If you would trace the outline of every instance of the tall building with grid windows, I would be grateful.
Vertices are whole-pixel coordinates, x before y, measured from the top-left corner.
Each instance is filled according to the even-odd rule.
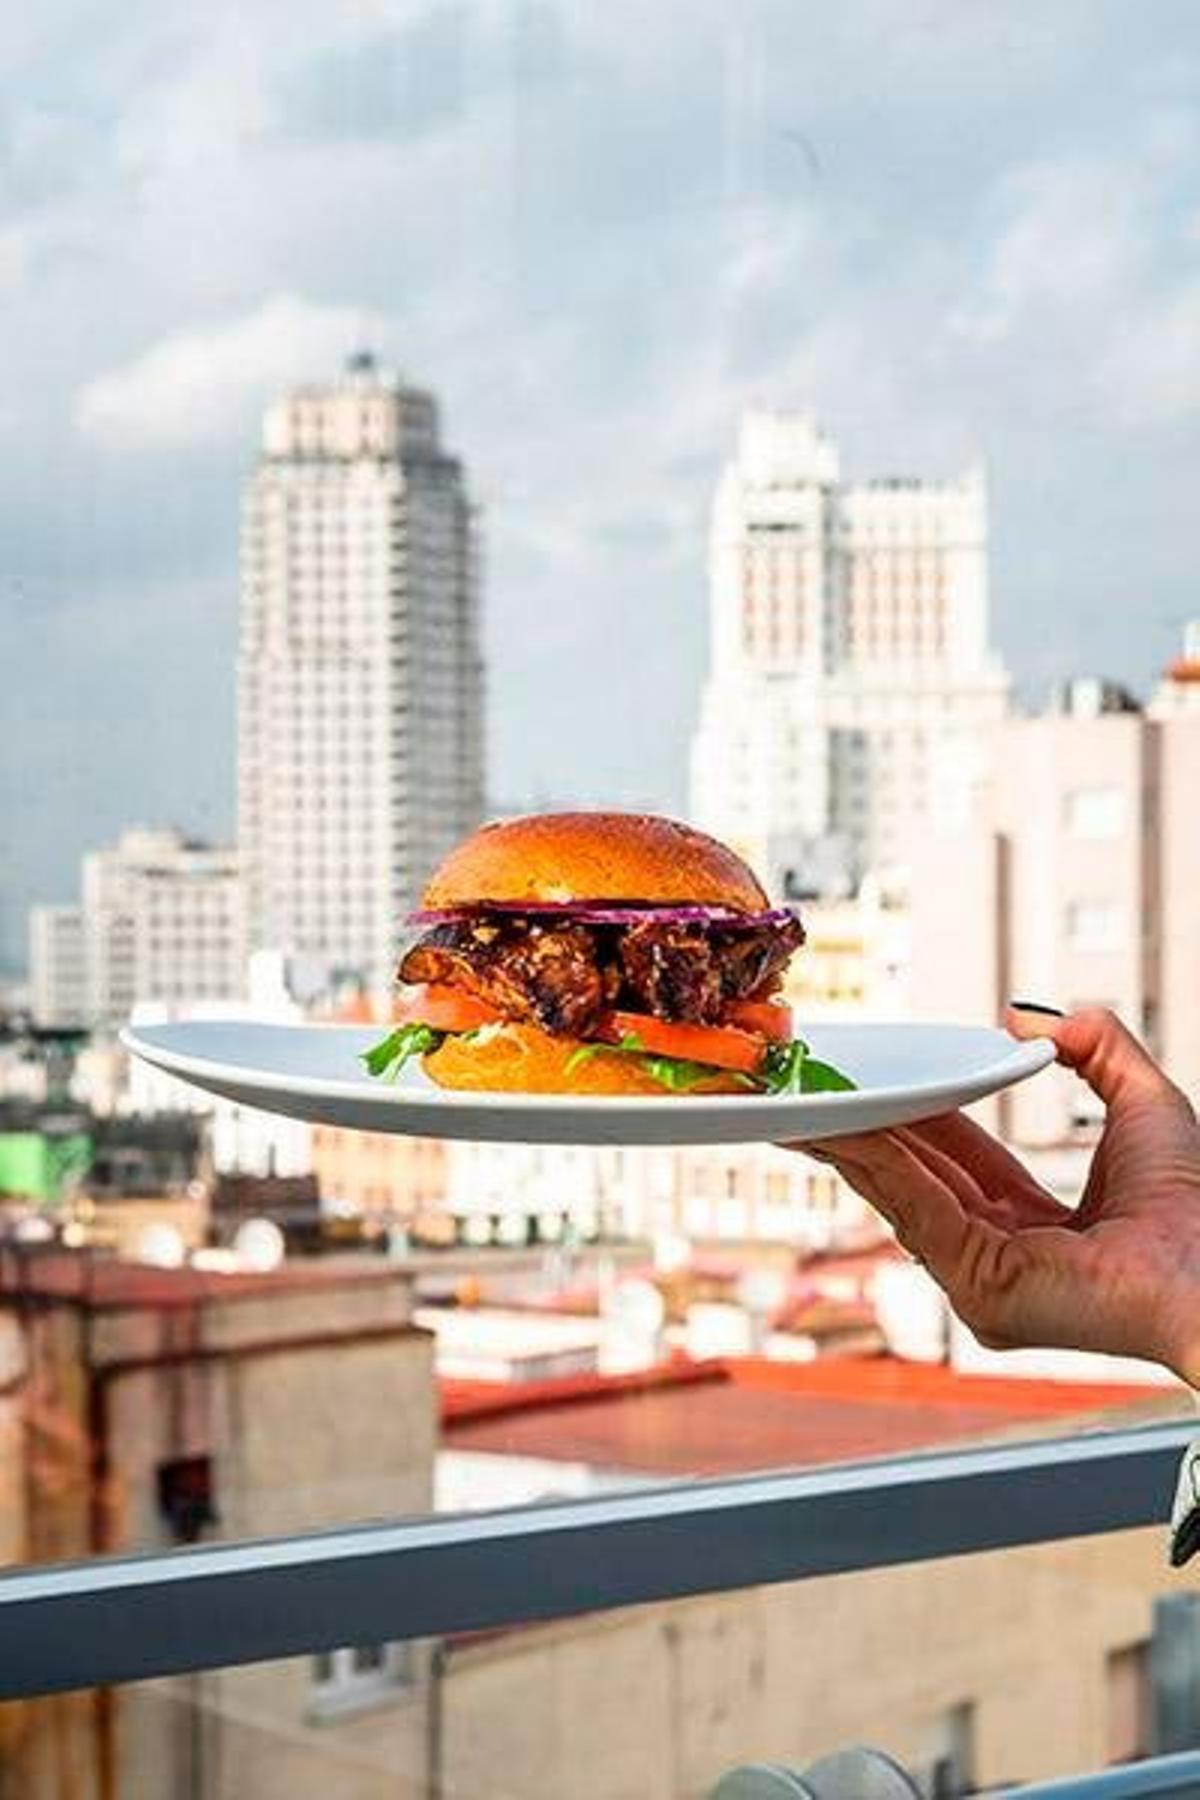
[[[461,465],[441,444],[434,396],[385,373],[368,354],[353,357],[339,381],[295,390],[266,412],[261,455],[244,494],[239,675],[239,838],[244,861],[251,947],[283,951],[327,972],[386,988],[394,960],[397,919],[450,846],[478,823],[482,806],[482,671],[479,639],[476,523]]]
[[[692,813],[698,823],[742,847],[779,888],[857,883],[867,871],[902,871],[913,824],[933,806],[941,788],[967,790],[986,756],[987,731],[1007,710],[1008,680],[988,643],[987,500],[981,471],[945,483],[901,478],[845,483],[837,449],[807,413],[756,411],[743,416],[736,454],[721,476],[713,514],[711,542],[711,661],[692,758]]]

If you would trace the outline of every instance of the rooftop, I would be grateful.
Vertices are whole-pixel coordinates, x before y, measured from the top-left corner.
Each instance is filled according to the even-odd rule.
[[[139,1308],[167,1309],[258,1297],[394,1284],[402,1272],[383,1258],[329,1256],[288,1263],[270,1271],[217,1271],[189,1266],[167,1268],[105,1256],[47,1250],[22,1250],[9,1246],[0,1249],[0,1298],[72,1302],[94,1310]]]
[[[942,1366],[913,1364],[882,1357],[789,1364],[750,1358],[665,1366],[627,1376],[580,1376],[513,1387],[445,1380],[441,1385],[446,1448],[520,1455],[665,1476],[718,1475],[859,1459],[1092,1420],[1113,1412],[1162,1413],[1173,1404],[1173,1395],[1121,1383],[1078,1383],[960,1374]]]

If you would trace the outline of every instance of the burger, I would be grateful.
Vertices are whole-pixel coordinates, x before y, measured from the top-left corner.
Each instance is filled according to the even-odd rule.
[[[392,1031],[363,1058],[371,1075],[393,1079],[416,1057],[433,1082],[450,1089],[604,1096],[806,1092],[854,1085],[807,1051],[781,993],[788,965],[806,936],[795,909],[773,907],[748,865],[721,842],[662,817],[606,812],[572,812],[520,818],[486,826],[460,844],[435,873],[408,924],[414,934],[400,961]]]

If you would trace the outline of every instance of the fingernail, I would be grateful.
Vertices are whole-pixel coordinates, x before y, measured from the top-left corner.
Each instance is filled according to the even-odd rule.
[[[1067,1016],[1063,1009],[1051,1005],[1024,1000],[1013,999],[1009,1003],[1012,1009],[1020,1011],[1062,1018]]]

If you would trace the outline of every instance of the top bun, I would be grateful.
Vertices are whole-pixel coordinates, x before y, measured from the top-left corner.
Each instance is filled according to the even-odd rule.
[[[598,901],[712,905],[749,913],[764,910],[769,903],[761,885],[743,860],[715,839],[675,821],[650,815],[606,812],[571,812],[523,817],[484,826],[455,849],[437,870],[423,894],[423,906],[430,910],[476,905],[489,901],[530,904]]]

